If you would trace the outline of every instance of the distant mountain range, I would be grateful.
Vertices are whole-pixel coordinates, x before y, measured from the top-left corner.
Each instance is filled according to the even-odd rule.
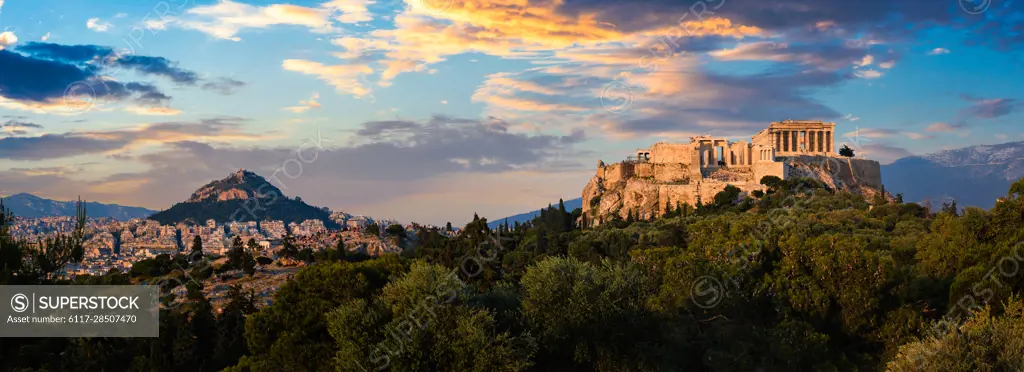
[[[881,167],[884,182],[887,191],[893,194],[902,193],[906,202],[922,202],[929,199],[933,208],[939,208],[946,200],[955,200],[958,207],[975,206],[987,209],[993,207],[997,197],[1005,196],[1010,185],[1024,176],[1024,141],[990,145],[983,145],[943,151],[927,155],[906,157]]]
[[[26,193],[20,193],[3,198],[3,205],[16,216],[31,218],[35,218],[51,216],[75,216],[77,201],[58,201],[42,198]],[[144,218],[157,212],[144,208],[85,201],[86,215],[91,218],[108,217],[123,221],[135,218]]]
[[[234,221],[273,220],[280,220],[286,223],[294,222],[299,223],[306,220],[321,220],[328,228],[341,228],[338,224],[330,219],[330,211],[326,208],[319,208],[305,203],[299,198],[288,198],[282,192],[259,175],[243,169],[223,179],[213,181],[199,188],[184,202],[178,203],[166,210],[154,214],[148,218],[164,224],[172,225],[181,222],[193,224],[201,224],[210,219],[220,222]]]
[[[488,220],[488,226],[493,229],[507,220],[509,225],[514,225],[517,221],[521,224],[525,222],[530,221],[534,218],[540,215],[540,209],[538,209],[533,211],[493,220]],[[564,200],[563,203],[567,211],[571,211],[577,208],[582,208],[582,198],[575,198],[577,199]],[[557,207],[557,202],[551,204]]]

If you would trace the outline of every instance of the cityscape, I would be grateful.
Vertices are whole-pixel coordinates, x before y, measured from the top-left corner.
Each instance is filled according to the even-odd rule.
[[[1024,372],[1024,0],[139,0],[0,0],[0,372],[566,372],[790,372]]]

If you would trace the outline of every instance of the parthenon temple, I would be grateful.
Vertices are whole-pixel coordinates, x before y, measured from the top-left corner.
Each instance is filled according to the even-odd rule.
[[[757,191],[766,192],[767,187],[759,182],[766,176],[773,176],[784,180],[794,177],[816,177],[829,187],[850,190],[866,195],[875,195],[882,186],[879,162],[865,159],[841,158],[836,152],[834,140],[835,122],[785,120],[772,123],[749,139],[743,139],[733,142],[724,137],[694,136],[686,143],[658,142],[646,149],[639,149],[624,161],[608,165],[599,161],[595,175],[583,190],[584,210],[580,220],[588,226],[596,226],[615,216],[623,218],[632,213],[643,218],[664,214],[666,209],[683,204],[693,206],[712,201],[720,192],[732,185],[740,190],[739,198],[744,198]]]
[[[671,143],[659,142],[647,149],[638,149],[635,157],[627,161],[641,163],[664,164],[670,163],[687,165],[692,175],[699,177],[723,168],[753,170],[757,176],[774,175],[785,179],[784,168],[781,162],[777,161],[777,157],[809,155],[834,156],[834,132],[835,124],[818,121],[802,121],[786,120],[779,122],[774,122],[753,136],[751,143],[744,140],[732,143],[723,137],[700,136],[691,137],[689,143]]]

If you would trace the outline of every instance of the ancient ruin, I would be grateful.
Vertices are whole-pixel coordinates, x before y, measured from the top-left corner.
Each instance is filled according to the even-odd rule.
[[[729,185],[740,188],[742,198],[755,190],[766,190],[759,180],[766,176],[774,176],[783,179],[795,176],[818,178],[831,187],[869,194],[881,188],[880,168],[878,162],[862,159],[840,158],[836,152],[834,139],[835,123],[786,120],[773,123],[753,136],[750,141],[731,142],[723,137],[702,136],[692,137],[688,143],[659,142],[646,149],[639,149],[624,161],[609,165],[599,162],[597,172],[583,191],[584,212],[582,220],[589,225],[599,224],[609,216],[618,215],[624,218],[630,213],[646,218],[663,214],[667,205],[708,203]]]

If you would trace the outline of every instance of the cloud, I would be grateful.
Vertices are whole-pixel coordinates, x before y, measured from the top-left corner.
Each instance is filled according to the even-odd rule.
[[[167,107],[152,107],[132,106],[124,109],[124,111],[136,114],[136,115],[155,116],[173,116],[178,115],[182,112],[179,110]]]
[[[963,94],[962,98],[972,103],[972,105],[963,110],[962,114],[969,117],[988,119],[996,118],[1008,115],[1020,108],[1024,106],[1024,102],[1009,98],[1004,98],[984,99]]]
[[[335,23],[354,23],[370,21],[372,17],[367,7],[375,2],[371,0],[334,0],[326,2],[317,7],[310,7],[287,4],[271,4],[264,6],[249,5],[229,0],[219,0],[215,5],[197,6],[187,10],[183,17],[168,17],[145,23],[148,29],[164,29],[171,24],[181,28],[199,31],[220,39],[235,41],[240,41],[239,33],[247,29],[261,29],[273,26],[283,25],[302,26],[318,33],[336,32],[340,30]]]
[[[867,79],[875,79],[881,77],[882,73],[876,70],[868,69],[860,70],[855,71],[855,75],[862,78]]]
[[[7,47],[16,43],[18,39],[16,35],[11,31],[0,32],[0,51]]]
[[[162,106],[171,98],[153,84],[140,82],[119,82],[110,76],[116,76],[121,69],[127,69],[143,75],[163,77],[179,85],[196,86],[202,83],[201,89],[216,90],[228,95],[234,88],[244,86],[243,82],[228,78],[203,80],[196,72],[179,67],[177,63],[162,57],[144,56],[115,52],[112,48],[93,45],[66,45],[36,42],[30,42],[16,48],[17,53],[7,50],[0,50],[0,69],[11,73],[0,74],[0,106],[43,113],[47,112],[72,111],[76,108],[91,108],[96,101],[107,100],[121,101],[131,100],[140,105],[153,106]]]
[[[853,116],[853,114],[846,114],[842,119],[850,121],[857,121],[861,119],[858,117]]]
[[[201,88],[205,90],[212,90],[224,95],[228,95],[232,94],[238,89],[248,85],[245,82],[226,77],[222,77],[214,80],[208,81],[202,84]]]
[[[732,49],[716,51],[708,54],[718,59],[727,61],[744,60],[754,60],[784,62],[793,62],[831,70],[835,70],[852,65],[865,66],[872,64],[873,56],[863,54],[863,50],[847,46],[840,43],[825,44],[793,45],[768,41],[742,44]]]
[[[914,140],[924,140],[933,139],[936,138],[932,135],[920,133],[910,132],[905,132],[904,134],[908,137]]]
[[[296,59],[289,59],[282,62],[282,67],[286,70],[315,76],[321,80],[335,87],[339,93],[349,94],[358,98],[368,94],[372,91],[358,78],[374,72],[368,65],[325,65],[318,62]]]
[[[0,123],[0,136],[10,136],[23,135],[34,129],[39,129],[43,128],[42,125],[24,121],[17,118],[8,120],[6,122]]]
[[[903,157],[912,156],[913,154],[904,148],[880,143],[871,143],[859,147],[857,155],[863,157],[878,161],[883,164],[888,164]]]
[[[928,52],[928,55],[936,55],[949,54],[950,52],[948,49],[944,48],[934,48]]]
[[[163,102],[171,98],[151,84],[135,82],[120,82],[103,78],[95,72],[65,62],[41,59],[16,53],[6,50],[0,50],[0,69],[6,73],[0,74],[0,103],[7,102],[9,107],[46,109],[62,106],[68,97],[84,97],[89,100],[102,99],[124,100],[129,99],[148,104]]]
[[[967,126],[961,123],[956,123],[952,124],[943,122],[937,122],[929,125],[925,130],[925,132],[940,133],[949,133],[958,131],[965,128]]]
[[[198,122],[166,122],[138,125],[131,128],[99,131],[90,131],[70,132],[59,134],[45,134],[33,137],[8,137],[0,139],[0,159],[30,160],[56,159],[82,155],[123,151],[138,145],[171,143],[181,141],[255,141],[268,138],[264,136],[241,132],[242,119],[226,117],[199,120]]]
[[[431,218],[450,218],[457,221],[473,216],[471,207],[499,205],[510,210],[479,210],[484,213],[510,212],[519,207],[503,199],[509,198],[520,202],[575,194],[592,174],[591,163],[578,160],[590,157],[574,148],[587,138],[582,131],[551,135],[511,132],[507,122],[496,119],[465,119],[438,116],[422,121],[364,122],[355,133],[344,133],[350,141],[342,141],[339,131],[318,133],[296,146],[253,147],[188,141],[181,129],[176,135],[181,141],[169,143],[161,150],[133,156],[118,156],[116,168],[132,169],[82,180],[99,170],[71,176],[38,175],[33,178],[22,172],[0,171],[5,181],[2,187],[22,190],[45,190],[52,194],[75,191],[72,187],[89,189],[91,199],[106,197],[126,204],[165,208],[188,197],[191,192],[213,179],[219,179],[240,168],[253,170],[273,183],[289,196],[299,196],[313,204],[362,211],[379,216],[386,211],[393,216],[411,217],[407,202],[405,208],[393,208],[407,200],[441,200],[453,197],[456,191],[464,196],[450,200],[447,204],[460,206],[443,214],[429,213]],[[543,193],[518,191],[542,179],[551,189]],[[125,191],[100,187],[116,183],[134,185]],[[500,203],[492,200],[495,192],[505,195]],[[0,154],[6,155],[4,142],[0,139]],[[121,139],[127,136],[118,132],[109,139]],[[429,217],[425,209],[417,217]],[[453,181],[461,187],[452,190]],[[155,136],[149,128],[146,136]]]
[[[854,138],[860,137],[872,139],[876,139],[887,138],[892,137],[901,133],[900,131],[891,129],[881,128],[865,128],[843,134],[843,137],[847,137]]]
[[[290,111],[294,113],[302,113],[307,111],[313,108],[319,108],[321,107],[320,103],[316,101],[319,97],[319,93],[315,93],[307,100],[300,100],[299,106],[285,107],[284,110]]]
[[[109,30],[113,25],[108,22],[102,21],[98,18],[91,18],[87,20],[86,25],[88,29],[93,30],[99,32],[105,32]]]
[[[95,68],[99,66],[108,68],[117,67],[128,68],[140,73],[165,77],[178,84],[194,85],[200,80],[196,72],[177,67],[177,63],[162,57],[156,57],[136,55],[115,52],[112,48],[93,45],[65,45],[48,43],[31,42],[18,48],[19,52],[25,53],[34,57],[41,58]]]

